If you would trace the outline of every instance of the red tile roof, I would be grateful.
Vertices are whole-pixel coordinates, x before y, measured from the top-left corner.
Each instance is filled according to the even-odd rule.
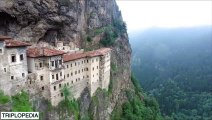
[[[101,56],[104,55],[110,51],[112,50],[109,48],[102,48],[97,50],[91,51],[90,51],[82,53],[68,53],[63,55],[63,61],[66,62],[82,58],[89,57]]]
[[[36,47],[32,48],[28,48],[27,51],[27,56],[30,57],[48,57],[52,56],[63,55],[65,52],[58,50],[53,49],[45,47],[39,48],[40,47]]]
[[[19,47],[30,46],[31,44],[24,42],[16,40],[9,39],[5,40],[6,46],[7,47]]]
[[[66,62],[78,59],[86,57],[86,54],[84,53],[66,53],[68,54],[64,54],[63,57],[63,61]]]
[[[6,47],[19,47],[30,46],[31,44],[24,42],[16,40],[14,40],[10,37],[8,36],[4,36],[0,35],[0,41],[5,41]]]
[[[112,50],[109,48],[103,48],[96,50],[87,52],[87,56],[92,57],[104,55],[110,51]]]
[[[12,38],[8,36],[4,36],[0,35],[0,41],[4,41],[6,39],[12,39]]]

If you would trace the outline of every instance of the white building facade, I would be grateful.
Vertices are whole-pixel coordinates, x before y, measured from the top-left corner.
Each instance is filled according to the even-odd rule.
[[[15,94],[24,88],[28,73],[27,66],[27,62],[26,49],[30,44],[23,42],[15,40],[12,40],[11,38],[4,36],[0,36],[0,89],[3,90],[4,93],[9,95],[13,95]]]
[[[59,105],[57,104],[64,99],[63,90],[64,86],[68,86],[73,97],[77,99],[81,96],[81,94],[86,87],[90,90],[90,95],[93,96],[95,92],[98,88],[106,89],[107,91],[110,81],[110,62],[111,48],[103,48],[96,50],[87,52],[79,51],[71,51],[68,46],[67,49],[63,49],[63,43],[57,44],[59,48],[47,47],[35,47],[37,46],[27,48],[30,44],[24,42],[13,40],[9,37],[4,36],[0,36],[0,88],[4,93],[9,95],[13,95],[23,89],[28,91],[30,95],[38,95],[50,101],[53,106]]]

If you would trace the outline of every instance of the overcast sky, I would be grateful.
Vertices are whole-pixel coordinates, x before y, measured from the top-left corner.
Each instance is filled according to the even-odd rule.
[[[212,25],[212,2],[211,0],[207,1],[200,1],[202,0],[196,1],[159,1],[131,0],[116,0],[120,10],[121,10],[124,21],[127,23],[128,31],[128,32],[137,30],[141,30],[152,27],[186,27],[195,26],[208,25]]]

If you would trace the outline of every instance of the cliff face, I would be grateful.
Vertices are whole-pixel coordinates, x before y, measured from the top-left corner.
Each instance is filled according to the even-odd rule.
[[[91,36],[93,40],[89,43],[85,42],[86,36],[90,35],[93,31],[109,26],[113,24],[115,20],[122,20],[121,14],[116,4],[115,0],[0,0],[0,35],[8,35],[18,40],[29,41],[33,43],[38,43],[44,41],[53,44],[57,40],[62,40],[66,43],[72,42],[76,44],[79,48],[87,48],[91,47],[96,48],[103,47],[100,44],[100,40],[105,37],[103,33],[97,35],[93,34]],[[132,87],[130,79],[131,72],[130,69],[130,65],[131,49],[129,43],[127,34],[125,30],[120,33],[116,38],[114,43],[109,46],[112,50],[112,64],[114,69],[111,73],[111,91],[112,91],[110,95],[105,95],[104,91],[99,91],[95,94],[99,102],[94,103],[89,96],[85,90],[85,92],[80,99],[80,105],[81,110],[80,115],[85,116],[84,112],[89,110],[92,114],[90,115],[95,119],[101,120],[102,119],[109,119],[110,115],[113,110],[115,106],[120,104],[127,100],[125,94],[125,90]],[[54,119],[58,118],[57,111],[47,112],[48,117]]]
[[[24,40],[37,42],[41,40],[53,41],[57,38],[66,41],[70,40],[75,42],[80,41],[81,35],[85,34],[88,30],[104,26],[112,23],[112,20],[121,17],[115,2],[114,0],[103,0],[105,1],[97,0],[39,0],[0,0],[0,13],[1,21],[0,19],[1,29],[0,28],[1,34],[7,34],[15,38]]]

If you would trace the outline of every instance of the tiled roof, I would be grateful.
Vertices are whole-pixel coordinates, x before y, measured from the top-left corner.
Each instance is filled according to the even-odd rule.
[[[102,48],[97,50],[87,52],[87,56],[92,57],[103,55],[104,55],[110,51],[112,50],[109,48]]]
[[[4,41],[6,39],[12,39],[12,38],[8,36],[4,36],[0,35],[0,41]]]
[[[6,47],[19,47],[30,46],[31,44],[24,42],[16,40],[14,40],[10,37],[8,36],[4,36],[0,35],[0,41],[5,41]]]
[[[102,48],[97,50],[91,51],[90,51],[82,53],[68,53],[63,55],[63,61],[66,62],[82,58],[89,57],[101,56],[106,54],[108,52],[112,50],[109,48]]]
[[[63,55],[65,52],[58,50],[53,49],[45,47],[39,48],[40,47],[36,47],[32,48],[28,48],[27,51],[27,56],[30,57],[47,57],[52,56]]]
[[[9,39],[5,40],[6,46],[7,47],[19,47],[30,46],[31,44],[24,42],[16,40]]]
[[[64,54],[63,57],[63,61],[65,62],[74,60],[86,57],[86,54],[84,53],[66,53],[68,54]]]

